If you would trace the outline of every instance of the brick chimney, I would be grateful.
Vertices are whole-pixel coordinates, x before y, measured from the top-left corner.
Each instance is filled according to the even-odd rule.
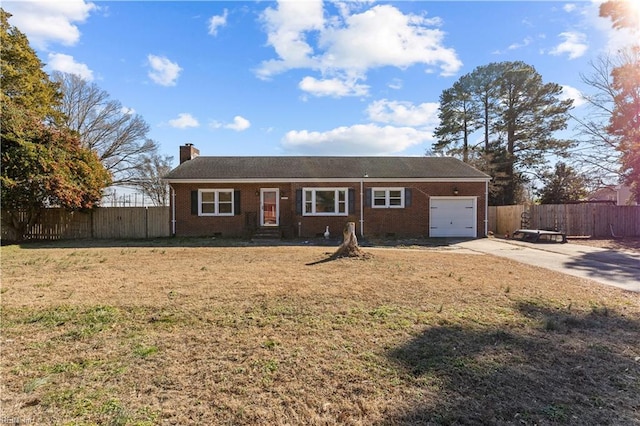
[[[199,151],[198,149],[194,147],[192,143],[186,143],[185,145],[181,146],[180,147],[180,164],[193,159],[197,157],[199,155]]]

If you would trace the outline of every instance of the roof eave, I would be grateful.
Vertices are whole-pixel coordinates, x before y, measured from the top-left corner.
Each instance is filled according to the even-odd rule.
[[[347,182],[359,183],[360,182],[422,182],[426,183],[433,182],[487,182],[492,179],[488,177],[444,177],[422,178],[376,178],[372,177],[362,178],[258,178],[223,178],[219,179],[185,178],[165,178],[163,180],[170,184],[173,183],[300,183]]]

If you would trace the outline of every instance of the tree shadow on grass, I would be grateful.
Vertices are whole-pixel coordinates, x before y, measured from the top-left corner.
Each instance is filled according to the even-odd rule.
[[[150,247],[188,247],[192,248],[207,247],[269,247],[273,246],[326,247],[338,247],[343,239],[307,238],[293,238],[277,240],[253,240],[248,238],[212,237],[165,237],[130,239],[99,239],[95,238],[75,239],[29,240],[18,242],[4,239],[0,240],[1,245],[18,245],[23,249],[91,248]],[[380,239],[364,240],[358,241],[361,248],[380,247],[404,248],[408,247],[425,248],[445,248],[469,239],[432,238],[398,239],[394,238]]]
[[[487,328],[448,326],[433,327],[406,344],[390,351],[388,355],[420,389],[421,397],[409,402],[407,409],[401,409],[385,422],[389,424],[425,425],[528,424],[546,425],[551,424],[596,425],[640,424],[640,370],[638,337],[640,330],[639,318],[630,319],[604,308],[595,308],[589,313],[575,314],[567,310],[559,310],[533,303],[520,303],[517,307],[520,313],[535,325],[534,329],[508,328]]]
[[[569,268],[584,271],[594,278],[606,278],[625,283],[640,282],[640,255],[631,253],[627,253],[614,250],[604,250],[606,251],[587,252],[578,257],[577,256],[564,264]]]
[[[65,239],[44,241],[40,240],[25,241],[18,243],[5,241],[2,245],[18,244],[20,248],[27,249],[94,248],[126,248],[130,247],[143,248],[169,248],[173,247],[188,248],[213,248],[217,247],[230,248],[286,246],[337,246],[339,242],[320,239],[301,240],[297,239],[272,241],[268,240],[262,241],[253,241],[248,239],[219,237],[159,237],[146,239]]]

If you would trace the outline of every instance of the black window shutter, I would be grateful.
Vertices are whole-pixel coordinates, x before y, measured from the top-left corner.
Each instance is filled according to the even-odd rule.
[[[191,214],[194,215],[198,215],[198,190],[192,190],[191,193]]]
[[[240,215],[241,213],[241,203],[240,190],[235,190],[234,193],[234,215]]]
[[[405,188],[405,207],[411,207],[412,201],[412,189],[410,188]]]
[[[351,214],[355,214],[355,189],[349,187],[348,192],[348,197],[349,209],[348,213]]]
[[[367,188],[365,191],[365,206],[367,207],[371,207],[372,203],[372,190],[371,188]]]
[[[297,189],[296,192],[296,214],[298,215],[302,215],[303,210],[303,206],[302,189]]]

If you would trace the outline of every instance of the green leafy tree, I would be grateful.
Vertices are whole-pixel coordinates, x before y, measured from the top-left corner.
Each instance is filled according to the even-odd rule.
[[[30,111],[35,117],[48,122],[55,122],[61,119],[61,114],[55,109],[61,99],[61,95],[58,90],[58,85],[50,81],[48,75],[42,70],[43,65],[29,44],[27,37],[16,28],[10,25],[8,20],[12,15],[0,8],[1,44],[2,52],[0,59],[2,80],[1,101],[2,105],[11,104],[18,108]]]
[[[92,151],[82,147],[77,134],[64,127],[58,126],[59,116],[55,108],[59,98],[55,84],[51,83],[41,69],[42,65],[28,43],[27,38],[7,22],[9,15],[0,9],[3,50],[0,83],[2,90],[1,121],[1,173],[0,178],[2,207],[5,214],[3,220],[15,233],[16,239],[21,239],[38,218],[43,208],[54,206],[76,209],[93,207],[102,197],[102,189],[110,183],[110,176]]]
[[[81,147],[78,137],[67,129],[58,129],[43,122],[27,112],[8,106],[3,106],[3,121],[1,151],[2,174],[0,178],[1,186],[2,206],[9,220],[8,224],[13,230],[17,239],[21,239],[37,220],[43,208],[50,207],[62,207],[70,209],[92,208],[102,198],[102,189],[110,184],[110,176],[93,152]]]
[[[479,67],[456,82],[453,87],[461,83],[465,90],[465,109],[459,108],[460,98],[452,96],[444,96],[450,89],[445,90],[441,98],[441,123],[436,134],[438,141],[435,146],[440,150],[444,150],[460,139],[461,127],[472,132],[480,128],[484,130],[483,146],[474,155],[483,170],[501,182],[493,188],[502,192],[493,199],[501,204],[513,204],[518,201],[525,173],[534,173],[546,164],[549,154],[563,155],[572,142],[554,137],[555,132],[566,128],[572,101],[559,99],[562,89],[558,84],[543,82],[541,77],[533,67],[523,62],[501,62]],[[453,109],[457,114],[442,113]],[[464,128],[461,123],[474,123]]]
[[[562,162],[557,162],[554,172],[546,172],[543,174],[542,181],[544,185],[539,194],[541,204],[563,204],[568,202],[577,201],[585,198],[587,194],[587,179],[578,173],[571,167]]]

